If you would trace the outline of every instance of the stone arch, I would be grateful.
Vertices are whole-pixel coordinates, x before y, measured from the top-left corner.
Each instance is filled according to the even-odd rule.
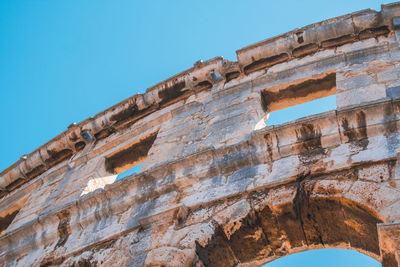
[[[212,224],[215,232],[204,242],[204,237],[197,240],[195,250],[199,261],[206,266],[259,266],[275,259],[302,251],[321,248],[343,248],[356,250],[373,258],[383,263],[383,266],[397,266],[395,251],[384,251],[383,256],[378,233],[378,225],[390,221],[389,217],[379,211],[385,210],[384,206],[388,206],[397,201],[399,194],[394,188],[390,188],[383,184],[372,183],[368,181],[335,179],[329,180],[306,180],[270,189],[263,192],[254,192],[222,211],[213,215]],[[390,193],[391,199],[386,198]]]

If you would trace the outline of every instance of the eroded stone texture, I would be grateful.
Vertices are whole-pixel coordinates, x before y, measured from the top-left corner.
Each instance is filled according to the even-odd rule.
[[[400,65],[399,32],[392,22],[400,17],[400,4],[383,5],[380,12],[365,10],[314,24],[238,50],[238,62],[231,62],[218,57],[206,62],[197,62],[192,68],[148,89],[144,95],[136,95],[78,124],[72,124],[66,131],[0,173],[0,266],[256,266],[296,252],[319,248],[345,248],[357,250],[382,262],[383,266],[398,266],[400,243],[400,167],[400,149],[399,130],[400,104],[399,75]],[[265,127],[264,121],[271,112],[330,95],[336,95],[337,109],[279,125]],[[116,175],[141,162],[142,171],[115,182]]]

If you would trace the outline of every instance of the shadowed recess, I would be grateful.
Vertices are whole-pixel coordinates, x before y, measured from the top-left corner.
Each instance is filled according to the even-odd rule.
[[[111,173],[118,174],[123,172],[144,161],[147,156],[148,152],[153,144],[158,132],[156,132],[149,135],[137,142],[119,150],[115,152],[106,158],[106,167],[107,171]]]
[[[269,88],[268,88],[261,93],[265,110],[269,112],[275,111],[324,97],[336,94],[336,72],[329,72],[310,77],[310,78],[292,82],[285,85],[281,85]]]
[[[29,196],[27,196],[24,198],[19,200],[11,206],[7,208],[3,211],[0,214],[0,235],[4,233],[17,215],[22,207],[25,203]]]
[[[221,226],[216,232],[205,247],[198,244],[196,251],[199,258],[206,266],[233,266],[238,263],[265,263],[271,260],[289,255],[296,249],[300,250],[306,247],[322,248],[328,246],[334,248],[343,248],[344,246],[373,255],[378,259],[380,254],[376,224],[382,222],[374,213],[354,202],[346,199],[326,198],[312,198],[304,187],[299,185],[294,200],[273,207],[265,206],[248,215],[236,223],[237,230],[228,237]]]

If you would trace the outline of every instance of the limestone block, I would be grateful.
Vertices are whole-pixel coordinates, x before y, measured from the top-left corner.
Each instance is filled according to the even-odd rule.
[[[180,246],[186,248],[194,247],[196,241],[199,245],[204,246],[206,246],[208,242],[211,238],[215,231],[215,227],[213,223],[209,221],[209,223],[195,225],[192,227],[190,227],[190,231],[188,231],[186,236],[181,240],[180,241]]]
[[[382,83],[391,81],[395,81],[399,79],[399,69],[397,68],[393,68],[382,72],[379,72],[377,75],[377,81]]]
[[[382,184],[377,184],[369,182],[356,181],[348,192],[344,193],[344,197],[350,199],[359,203],[363,203],[368,207],[374,210],[379,210],[393,203],[399,199],[399,195],[397,194],[395,189],[386,186]]]
[[[297,173],[297,167],[299,163],[299,160],[297,156],[293,156],[287,157],[274,161],[271,165],[261,165],[257,167],[257,176],[255,177],[254,186],[255,188],[261,187],[270,186],[295,180]]]
[[[371,181],[377,183],[381,183],[387,181],[391,178],[389,166],[385,164],[381,164],[379,165],[375,165],[364,168],[359,169],[358,172],[359,179],[364,180]]]
[[[190,267],[195,258],[195,252],[191,249],[185,249],[181,250],[176,248],[170,247],[163,247],[157,249],[151,250],[148,254],[146,258],[145,265],[143,265],[147,267],[155,266],[178,267]]]
[[[361,64],[365,64],[365,62],[367,62],[379,60],[390,60],[390,56],[388,52],[390,50],[390,46],[387,42],[383,42],[382,44],[364,49],[347,52],[346,55],[347,61],[350,66]]]
[[[337,92],[339,93],[350,90],[362,88],[372,86],[370,85],[375,85],[376,83],[375,79],[369,75],[365,74],[361,75],[359,75],[352,77],[347,78],[346,76],[342,76],[338,75],[337,82]]]
[[[297,185],[291,185],[287,186],[284,186],[276,188],[276,190],[272,190],[268,191],[267,196],[258,203],[256,208],[258,209],[262,209],[267,205],[272,209],[280,209],[281,205],[283,204],[292,202],[295,198],[297,193]]]
[[[367,149],[361,150],[353,145],[350,144],[350,151],[353,151],[354,154],[350,157],[353,162],[363,162],[370,161],[376,159],[391,158],[395,157],[395,151],[399,148],[399,144],[396,137],[392,144],[389,140],[380,136],[371,137],[368,144]]]
[[[232,145],[240,142],[249,138],[249,134],[253,131],[254,127],[257,123],[252,114],[241,114],[241,115],[217,122],[211,125],[205,129],[204,133],[206,137],[201,142],[200,148],[203,148],[213,146],[216,148],[227,145]]]
[[[337,48],[336,51],[338,53],[343,53],[350,52],[355,50],[359,50],[375,46],[378,44],[377,40],[374,38],[369,38],[364,40],[352,43],[346,44]]]
[[[250,212],[251,208],[249,203],[245,200],[240,200],[242,201],[237,202],[221,211],[218,212],[213,218],[218,224],[223,225],[234,222],[243,218]]]
[[[399,60],[400,58],[400,51],[399,47],[396,48],[391,50],[390,52],[390,56],[392,60]],[[400,36],[399,35],[399,31],[395,31],[397,32],[396,36]],[[399,37],[396,38],[398,39],[396,40],[400,40]],[[397,41],[395,41],[397,42],[399,41]]]
[[[386,222],[398,222],[400,219],[400,201],[395,201],[395,202],[379,210],[379,214],[384,218]]]
[[[334,50],[324,50],[322,51],[316,52],[315,54],[307,56],[303,58],[298,59],[294,59],[290,61],[275,65],[268,69],[268,74],[277,73],[284,71],[291,68],[299,68],[299,67],[304,69],[306,66],[310,68],[311,73],[306,74],[311,75],[316,74],[319,72],[323,72],[322,64],[320,64],[319,68],[314,67],[315,61],[319,61],[319,63],[321,63],[325,60],[336,55]],[[295,76],[305,75],[302,71],[297,71],[299,72],[295,72]],[[308,66],[306,65],[311,64],[312,66]],[[300,78],[302,77],[297,77]]]
[[[36,203],[45,203],[46,200],[51,194],[54,190],[54,188],[45,187],[41,187],[36,191],[32,193],[28,200],[21,209],[16,216],[13,221],[7,229],[7,231],[11,231],[16,229],[27,223],[37,219],[42,210],[42,206]]]
[[[384,85],[377,84],[373,84],[367,87],[363,87],[356,89],[339,92],[336,97],[337,101],[337,107],[340,108],[353,105],[358,105],[363,103],[370,102],[375,100],[384,99],[386,96],[386,89]]]
[[[201,223],[207,221],[212,218],[212,217],[214,210],[213,208],[199,208],[191,211],[190,212],[185,220],[184,224],[185,226],[189,226],[195,224]]]
[[[347,180],[318,180],[313,188],[312,195],[313,193],[312,197],[342,197],[344,193],[345,193],[350,189],[354,182],[351,178],[353,177],[342,177]]]
[[[181,199],[181,202],[186,206],[195,208],[207,202],[214,201],[232,196],[253,187],[252,184],[253,179],[249,178],[229,183],[225,183],[225,177],[216,177],[212,180],[215,182],[208,183],[208,186],[201,189],[195,189],[194,193],[185,192],[186,196]],[[203,182],[203,186],[205,185]]]

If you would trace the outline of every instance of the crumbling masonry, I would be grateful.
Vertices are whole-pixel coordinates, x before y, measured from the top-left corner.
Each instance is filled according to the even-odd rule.
[[[362,252],[382,262],[383,266],[398,266],[400,243],[400,71],[400,2],[382,6],[381,11],[365,10],[307,26],[249,46],[237,51],[237,63],[219,58],[197,63],[193,67],[122,102],[82,122],[69,126],[67,130],[0,173],[0,266],[259,266],[274,259],[300,251],[318,248],[348,248]],[[330,95],[336,95],[337,109],[275,126],[264,126],[264,118],[267,113]],[[142,172],[114,182],[116,175],[141,162]]]

